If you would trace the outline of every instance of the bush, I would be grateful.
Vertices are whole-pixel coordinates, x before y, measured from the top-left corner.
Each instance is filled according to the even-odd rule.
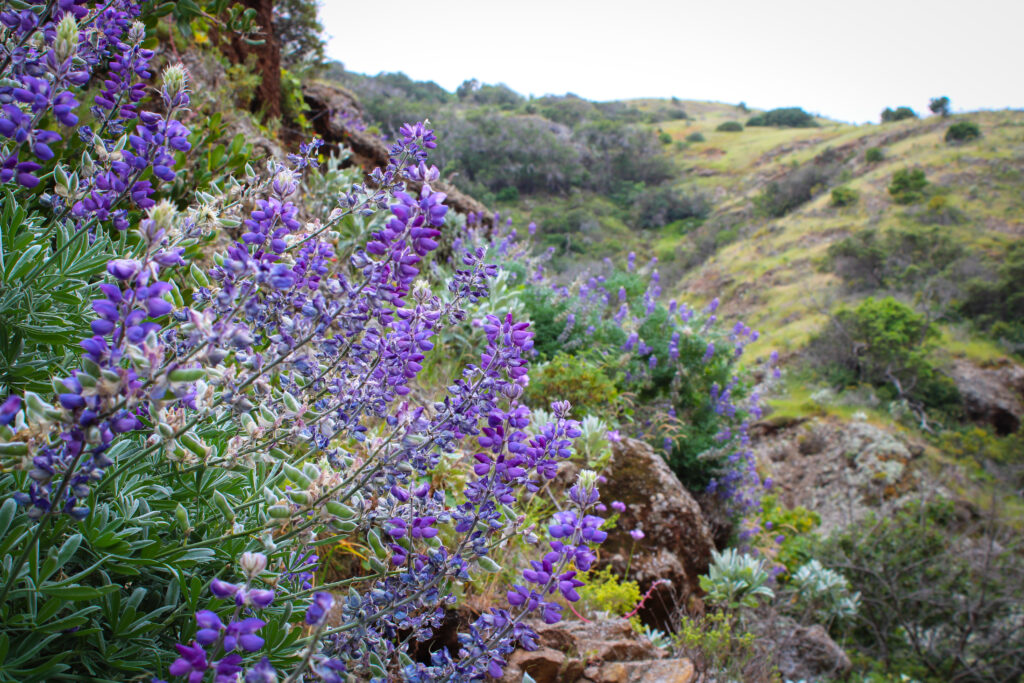
[[[686,142],[693,143],[697,143],[704,142],[706,138],[700,131],[688,134],[685,138]]]
[[[740,122],[736,121],[726,121],[719,125],[716,130],[720,132],[743,132],[743,126]]]
[[[575,356],[559,351],[551,360],[537,367],[531,375],[531,381],[524,395],[531,405],[546,406],[557,400],[568,400],[572,404],[574,418],[581,419],[587,415],[612,417],[617,413],[618,389],[599,360],[592,360],[582,355]]]
[[[883,123],[892,122],[914,118],[918,118],[917,113],[909,107],[901,106],[894,110],[890,108],[886,108],[881,114],[881,120]]]
[[[1002,336],[1011,342],[1024,343],[1024,290],[1019,283],[1024,282],[1024,240],[1018,239],[1009,245],[1005,252],[1002,263],[992,269],[993,273],[988,279],[973,279],[966,284],[967,293],[958,307],[960,312],[976,321],[981,327],[986,328],[995,336]]]
[[[660,132],[658,136],[658,140],[663,144],[672,144],[673,140],[672,136],[666,132]]]
[[[665,185],[644,189],[632,203],[632,214],[640,227],[650,229],[657,229],[679,220],[706,218],[711,208],[710,202],[704,193],[697,191],[689,193],[674,187]]]
[[[923,170],[904,168],[896,171],[893,175],[888,190],[894,201],[900,204],[911,204],[921,201],[924,197],[924,190],[928,187],[929,183]]]
[[[954,384],[934,367],[928,356],[937,333],[925,317],[891,297],[880,299],[869,297],[853,308],[840,309],[825,332],[812,342],[812,352],[827,373],[834,373],[834,379],[847,383],[851,381],[865,382],[890,390],[892,398],[914,400],[924,407],[945,408],[959,402],[959,395]]]
[[[1019,606],[1024,603],[1024,570],[1019,535],[1004,530],[990,518],[964,525],[956,524],[952,502],[912,504],[886,517],[874,515],[832,535],[820,550],[823,565],[840,569],[854,591],[860,592],[862,604],[846,646],[885,663],[891,671],[909,671],[930,681],[1017,681],[1024,673],[1024,633],[1019,625]]]
[[[840,207],[846,207],[855,204],[859,198],[859,192],[851,188],[843,186],[832,189],[831,198],[831,202],[833,206]]]
[[[831,151],[826,151],[812,161],[801,166],[779,180],[770,182],[760,194],[755,197],[754,202],[759,213],[771,217],[780,217],[810,200],[826,188],[830,180],[840,172],[841,164]]]
[[[979,127],[974,121],[958,121],[950,126],[947,130],[945,136],[945,141],[949,143],[964,142],[976,139],[982,135]]]
[[[769,126],[802,128],[819,126],[812,116],[800,108],[793,107],[789,108],[778,108],[753,117],[747,121],[747,126]]]
[[[742,681],[752,683],[766,683],[777,679],[777,672],[773,672],[771,664],[771,653],[763,651],[757,644],[753,633],[743,633],[732,619],[724,611],[696,617],[683,619],[674,650],[691,661],[698,675],[696,680],[731,681]]]
[[[865,155],[865,161],[868,163],[876,163],[881,162],[884,158],[883,149],[876,147],[871,147],[866,150]]]
[[[733,547],[720,552],[712,550],[712,562],[707,576],[700,576],[700,587],[707,593],[705,600],[709,603],[733,612],[743,607],[756,607],[763,601],[771,601],[775,595],[773,590],[768,586],[771,578],[764,561],[739,552]]]
[[[847,287],[853,291],[883,289],[913,293],[958,288],[952,266],[962,259],[973,260],[977,257],[954,241],[947,231],[936,228],[920,229],[894,228],[881,233],[873,230],[864,230],[831,245],[828,251],[830,269],[846,281]]]

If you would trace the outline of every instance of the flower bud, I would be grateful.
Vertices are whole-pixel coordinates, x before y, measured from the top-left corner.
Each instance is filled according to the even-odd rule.
[[[141,22],[137,21],[134,22],[129,30],[128,37],[128,42],[133,45],[139,45],[146,39],[146,32],[145,25]]]
[[[67,12],[57,25],[56,38],[54,45],[54,50],[58,61],[62,63],[69,59],[76,53],[79,41],[79,31],[76,19],[71,12]]]
[[[163,87],[162,93],[168,105],[172,105],[185,104],[182,100],[186,90],[187,84],[187,71],[181,63],[167,66],[162,73]]]
[[[254,579],[265,570],[268,561],[266,555],[261,553],[245,552],[241,556],[239,564],[243,572],[250,580]]]

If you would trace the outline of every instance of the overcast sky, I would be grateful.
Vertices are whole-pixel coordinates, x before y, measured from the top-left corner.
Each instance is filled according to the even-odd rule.
[[[519,0],[512,2],[451,0],[364,2],[321,0],[321,17],[329,37],[328,54],[354,72],[402,71],[416,80],[433,80],[451,91],[469,77],[488,83],[502,82],[524,95],[573,92],[592,101],[663,96],[747,104],[752,107],[801,106],[814,113],[851,122],[875,121],[885,106],[907,105],[925,114],[930,96],[949,95],[955,111],[1024,107],[1024,0],[719,0],[633,1]]]

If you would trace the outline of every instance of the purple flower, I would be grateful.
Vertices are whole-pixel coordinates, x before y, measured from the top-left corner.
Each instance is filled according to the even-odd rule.
[[[322,623],[330,611],[333,605],[333,597],[330,593],[324,592],[316,592],[313,596],[313,601],[307,609],[305,615],[306,623],[310,625],[318,625]]]
[[[632,529],[629,533],[632,538],[636,541],[642,540],[645,536],[644,531],[637,529]]]

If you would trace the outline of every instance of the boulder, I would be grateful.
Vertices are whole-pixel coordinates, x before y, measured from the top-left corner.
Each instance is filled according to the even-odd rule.
[[[501,681],[505,683],[519,683],[527,672],[538,683],[690,683],[695,676],[691,661],[684,659],[664,659],[665,653],[637,634],[625,618],[592,622],[565,621],[552,625],[536,622],[529,623],[537,631],[540,647],[534,652],[517,651],[511,656]]]
[[[777,646],[777,664],[780,674],[787,680],[806,680],[837,679],[841,678],[852,669],[851,661],[842,648],[832,639],[820,624],[807,627],[796,627]]]
[[[963,359],[957,359],[949,373],[962,397],[966,414],[974,421],[991,426],[1001,435],[1013,433],[1019,428],[1024,415],[1024,368],[1008,359],[1003,359],[991,367],[982,367]]]
[[[606,502],[617,500],[627,504],[618,525],[601,547],[601,559],[639,583],[643,592],[658,583],[638,615],[647,623],[662,629],[674,623],[677,611],[693,594],[699,594],[699,575],[706,573],[715,544],[699,503],[683,486],[662,458],[647,443],[626,437],[614,445],[611,459],[605,472],[606,482],[601,485],[602,499]],[[635,529],[643,531],[644,539],[635,541],[628,532]]]

